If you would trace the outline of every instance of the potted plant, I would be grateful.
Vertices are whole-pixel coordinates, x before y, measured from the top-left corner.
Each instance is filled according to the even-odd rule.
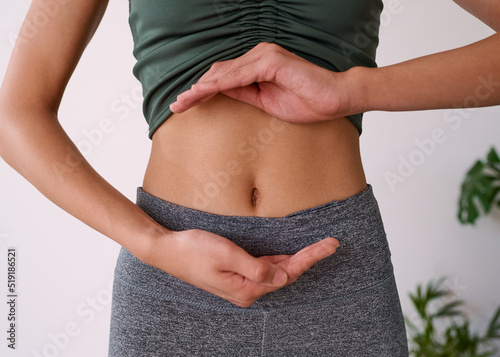
[[[409,294],[416,311],[414,318],[405,317],[408,328],[410,348],[410,355],[416,357],[481,357],[498,356],[499,350],[493,345],[494,339],[500,339],[500,306],[496,311],[484,333],[480,335],[471,331],[470,322],[461,309],[464,302],[453,297],[451,291],[442,287],[444,277],[436,281],[429,282],[426,287],[418,285],[415,294]]]

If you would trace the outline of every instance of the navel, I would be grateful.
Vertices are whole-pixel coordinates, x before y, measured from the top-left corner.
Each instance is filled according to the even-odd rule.
[[[259,191],[255,186],[252,190],[252,195],[251,200],[252,206],[256,207],[259,197]]]

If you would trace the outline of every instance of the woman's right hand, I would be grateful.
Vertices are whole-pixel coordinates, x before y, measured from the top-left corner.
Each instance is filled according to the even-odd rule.
[[[182,231],[168,231],[153,240],[143,261],[180,279],[195,286],[227,300],[240,307],[247,307],[253,304],[260,297],[294,282],[306,271],[316,263],[335,252],[339,244],[335,238],[326,238],[301,250],[293,255],[287,255],[267,256],[256,258],[250,255],[246,251],[229,240],[213,233],[197,229]]]

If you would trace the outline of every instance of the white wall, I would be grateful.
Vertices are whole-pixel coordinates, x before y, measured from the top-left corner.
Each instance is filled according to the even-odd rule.
[[[405,314],[413,318],[414,312],[407,296],[409,291],[414,291],[416,284],[443,276],[449,277],[446,283],[456,296],[468,302],[467,308],[475,328],[482,332],[493,313],[500,304],[500,213],[498,209],[489,217],[480,219],[475,227],[461,226],[456,218],[460,185],[467,171],[478,158],[484,158],[492,145],[500,151],[500,106],[456,112],[442,110],[401,113],[374,112],[366,114],[362,139],[362,154],[368,179],[375,187],[392,251],[397,281]],[[390,18],[386,19],[381,31],[381,42],[378,54],[378,65],[382,66],[441,51],[463,46],[491,35],[493,31],[450,1],[422,0],[418,1],[402,0]],[[415,150],[420,150],[416,142],[423,142],[430,139],[434,130],[442,130],[443,138],[407,178],[401,177],[405,181],[390,185],[386,178],[388,173],[398,175],[401,158],[411,161]],[[385,1],[386,9],[390,9],[390,1]]]
[[[468,308],[477,328],[482,328],[500,302],[500,258],[500,212],[480,220],[476,227],[462,227],[455,218],[459,186],[466,170],[494,144],[500,151],[500,107],[473,110],[459,123],[446,121],[445,110],[410,113],[390,113],[376,112],[365,114],[362,153],[369,182],[373,185],[380,204],[393,254],[393,258],[404,311],[408,316],[413,314],[407,295],[420,282],[446,275],[455,293],[468,302]],[[106,356],[107,349],[110,303],[110,283],[119,246],[90,229],[49,202],[0,159],[0,268],[0,331],[7,330],[6,260],[8,247],[17,247],[18,289],[17,309],[18,325],[17,353],[6,348],[5,332],[0,333],[0,355],[5,356]],[[127,21],[128,2],[111,1],[101,26],[82,59],[66,92],[59,117],[72,138],[87,154],[88,160],[102,175],[133,201],[137,187],[141,184],[150,145],[137,96],[138,83],[132,75],[132,42]],[[492,31],[450,1],[439,0],[394,0],[396,7],[386,0],[386,16],[383,23],[378,58],[380,66],[464,45],[491,35]],[[26,0],[0,3],[0,80],[5,72],[14,36],[18,31],[30,2]],[[436,128],[442,129],[445,137],[405,181],[390,187],[385,177],[388,172],[397,174],[400,157],[408,159],[418,147],[414,141],[428,139]],[[94,132],[104,122],[110,120],[113,128],[99,139]],[[74,336],[62,337],[68,327]],[[93,144],[85,136],[93,132]]]

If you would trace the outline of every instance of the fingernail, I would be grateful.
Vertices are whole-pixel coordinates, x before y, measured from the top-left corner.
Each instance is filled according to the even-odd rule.
[[[273,278],[272,283],[273,285],[277,286],[281,286],[285,285],[288,279],[288,278],[287,274],[283,271],[281,270],[277,270]]]
[[[338,240],[332,237],[329,237],[329,243],[334,246],[336,247],[334,248],[338,248],[340,244]]]

